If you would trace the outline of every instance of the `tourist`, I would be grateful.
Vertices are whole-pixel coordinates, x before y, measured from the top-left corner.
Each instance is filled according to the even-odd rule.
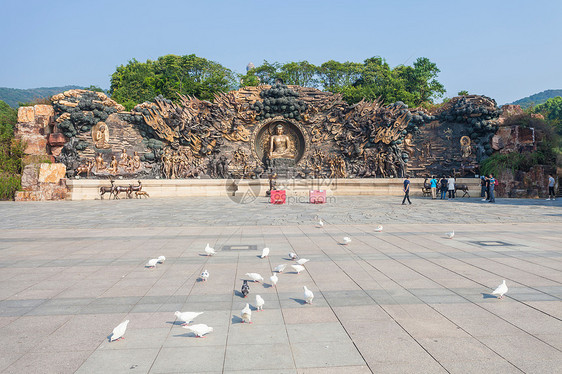
[[[405,202],[407,198],[409,204],[411,204],[410,198],[409,197],[409,193],[410,185],[409,176],[406,176],[404,182],[404,190],[403,188],[404,193],[404,197],[402,203],[402,205],[405,205]]]
[[[455,197],[455,178],[452,176],[451,175],[448,179],[448,187],[449,199],[454,199]]]
[[[486,191],[486,178],[483,174],[481,177],[480,175],[481,183],[481,196],[479,196],[483,198],[482,202],[483,201],[485,201]]]
[[[555,191],[554,193],[555,187],[555,180],[551,173],[550,175],[549,173],[548,184],[548,195],[549,195],[547,200],[555,200]]]
[[[440,185],[441,185],[440,189],[441,195],[441,199],[446,199],[446,195],[448,188],[448,181],[445,175],[443,175],[440,181]]]
[[[484,192],[486,193],[486,197],[482,199],[482,201],[486,201],[490,200],[490,178],[489,178],[486,176],[484,176]]]
[[[490,174],[489,177],[489,202],[491,203],[495,203],[494,189],[497,184],[497,182],[495,178],[494,179],[493,174]]]
[[[432,176],[432,178],[430,181],[431,187],[432,199],[436,199],[437,187],[437,183],[438,183],[434,176]]]

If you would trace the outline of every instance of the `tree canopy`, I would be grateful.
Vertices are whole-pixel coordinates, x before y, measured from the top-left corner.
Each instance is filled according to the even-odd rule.
[[[313,87],[336,93],[340,93],[347,102],[354,103],[363,99],[372,100],[381,97],[385,104],[402,101],[411,106],[418,106],[424,103],[432,103],[434,99],[442,96],[445,91],[444,86],[436,80],[439,71],[435,63],[424,57],[417,59],[412,66],[400,65],[392,69],[383,58],[377,56],[367,59],[363,63],[349,62],[343,63],[331,60],[319,66],[315,66],[307,61],[291,62],[285,64],[264,62],[263,64],[252,69],[240,79],[242,85],[272,84],[280,78],[286,84]]]
[[[238,76],[224,66],[192,54],[183,56],[169,55],[160,57],[155,61],[140,62],[134,59],[126,65],[118,66],[112,75],[110,93],[112,98],[129,109],[139,103],[150,100],[160,95],[172,100],[178,100],[177,93],[194,96],[204,100],[212,100],[216,92],[228,92],[241,86],[256,86],[260,84],[272,84],[281,79],[285,84],[312,87],[340,94],[350,103],[355,103],[363,99],[372,100],[380,97],[386,105],[400,100],[413,107],[428,103],[432,104],[434,99],[441,97],[445,91],[444,86],[436,79],[439,71],[435,63],[424,57],[418,58],[412,66],[400,65],[393,68],[381,57],[377,56],[367,59],[363,62],[340,62],[331,60],[317,66],[307,61],[302,61],[282,63],[265,61],[260,65],[251,69],[244,75]]]
[[[113,99],[130,109],[136,104],[146,101],[153,100],[156,96],[161,95],[174,101],[180,99],[176,94],[191,95],[203,100],[212,100],[215,93],[229,91],[236,88],[236,76],[232,71],[217,63],[192,54],[183,56],[169,55],[159,57],[156,61],[148,60],[144,63],[133,59],[126,65],[119,65],[111,77],[110,95]]]

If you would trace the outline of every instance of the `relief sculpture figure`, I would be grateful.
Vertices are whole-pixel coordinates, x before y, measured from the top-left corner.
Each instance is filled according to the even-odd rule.
[[[276,135],[272,135],[270,140],[269,153],[269,158],[272,159],[281,158],[294,159],[295,155],[294,156],[293,148],[291,140],[288,136],[284,134],[284,127],[280,124],[276,126]]]
[[[111,147],[109,143],[109,131],[108,127],[105,123],[100,121],[92,129],[92,139],[96,148],[103,149],[107,149]]]

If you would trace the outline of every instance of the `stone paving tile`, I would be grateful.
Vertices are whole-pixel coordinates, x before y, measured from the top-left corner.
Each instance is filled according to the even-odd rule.
[[[345,341],[339,341],[307,342],[295,343],[291,342],[291,345],[297,368],[319,367],[342,366],[352,366],[365,365],[365,362],[356,348],[350,340]]]
[[[76,373],[80,374],[103,373],[101,372],[112,373],[131,373],[134,368],[134,372],[139,372],[148,373],[155,359],[159,352],[159,349],[153,348],[146,348],[144,349],[129,349],[107,350],[96,350],[79,368]]]
[[[292,357],[291,348],[288,343],[265,344],[255,345],[249,343],[247,344],[227,345],[224,366],[225,371],[237,370],[250,371],[269,369],[275,368],[275,370],[294,369],[295,365]]]
[[[41,374],[45,373],[70,374],[75,372],[92,353],[91,351],[65,351],[54,355],[50,353],[39,353],[35,352],[26,354],[7,368],[3,373],[18,374],[24,373],[29,374]]]
[[[42,204],[6,204],[9,222],[0,221],[0,367],[12,372],[40,372],[44,367],[53,372],[117,372],[261,372],[265,373],[414,372],[552,372],[561,365],[562,256],[559,207],[518,200],[502,200],[491,211],[475,201],[435,202],[421,199],[408,211],[389,198],[365,198],[346,197],[331,205],[315,206],[304,204],[274,208],[262,202],[244,207],[224,205],[217,199],[178,199],[135,202],[56,203],[62,219],[54,221],[42,211]],[[292,250],[311,260],[299,276],[289,271],[279,275],[279,285],[253,284],[246,300],[237,295],[246,272],[259,272],[267,279],[276,265],[293,263],[285,258]],[[205,311],[195,322],[214,326],[214,332],[200,340],[177,324],[174,311]],[[252,325],[240,324],[240,311],[247,301],[253,307],[257,293],[266,300],[263,312],[254,312]],[[124,340],[109,344],[107,337],[115,326],[125,319],[131,320]],[[507,279],[510,291],[502,301],[489,295],[502,279]],[[223,245],[255,244],[259,251],[225,251]],[[167,262],[153,269],[144,269],[147,259],[166,254]],[[316,293],[313,305],[303,305],[303,284]],[[207,242],[220,251],[215,257],[200,256]],[[205,267],[212,274],[208,282],[195,281]],[[263,245],[272,248],[269,259],[257,257]],[[313,223],[317,213],[328,223],[320,230]],[[457,235],[454,240],[445,239],[442,234],[454,228]],[[132,217],[125,227],[114,215]],[[346,234],[354,239],[346,246],[338,244]],[[379,223],[386,227],[380,234],[372,231]],[[506,245],[481,245],[485,242],[500,241]],[[92,229],[103,230],[103,238],[93,233]],[[196,350],[194,365],[187,363]],[[73,362],[67,367],[65,357]]]

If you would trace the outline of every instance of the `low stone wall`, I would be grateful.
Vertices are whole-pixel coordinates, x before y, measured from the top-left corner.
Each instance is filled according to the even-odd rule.
[[[268,179],[250,179],[244,180],[222,179],[184,179],[180,180],[160,179],[151,179],[149,180],[141,180],[142,190],[148,193],[151,198],[182,197],[204,197],[233,196],[240,198],[246,195],[255,196],[264,196],[269,187]],[[327,196],[361,195],[380,196],[398,196],[403,195],[403,179],[361,178],[363,179],[299,179],[277,180],[277,189],[286,189],[288,196],[308,196],[309,190],[327,190]],[[110,187],[110,180],[75,179],[66,181],[69,189],[68,198],[72,200],[85,200],[100,199],[99,190],[101,186]],[[458,178],[456,183],[469,185],[470,197],[479,197],[480,193],[479,178]],[[421,196],[424,178],[412,178],[411,183],[411,196]],[[123,180],[115,180],[116,185],[122,186],[137,185],[137,180]],[[126,198],[125,194],[121,193],[120,198]],[[104,198],[109,198],[109,194],[105,194]]]

